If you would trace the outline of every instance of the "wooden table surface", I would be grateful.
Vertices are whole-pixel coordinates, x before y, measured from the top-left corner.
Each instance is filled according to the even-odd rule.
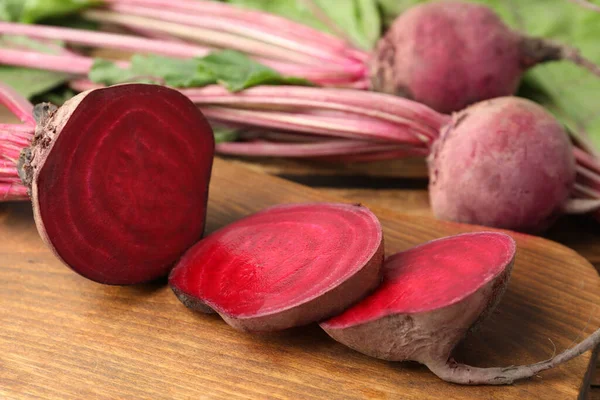
[[[163,283],[130,287],[108,287],[85,280],[61,265],[41,243],[31,219],[31,210],[27,204],[0,204],[0,324],[0,399],[186,399],[208,398],[421,399],[435,398],[460,399],[573,399],[589,387],[590,352],[536,378],[505,387],[468,387],[446,384],[421,366],[404,363],[387,363],[364,356],[332,341],[314,325],[273,335],[257,336],[233,331],[216,316],[194,313],[184,308]],[[553,352],[549,337],[560,351],[600,325],[600,315],[589,308],[600,303],[600,278],[588,262],[568,248],[542,239],[523,235],[514,235],[519,247],[511,284],[496,313],[482,327],[481,331],[468,338],[458,349],[456,355],[459,360],[482,366],[528,363],[547,358]],[[210,232],[242,216],[273,204],[306,201],[337,201],[325,193],[249,171],[218,159],[213,176],[207,228]],[[397,213],[372,205],[384,228],[387,255],[436,237],[482,228],[447,223],[424,217]]]

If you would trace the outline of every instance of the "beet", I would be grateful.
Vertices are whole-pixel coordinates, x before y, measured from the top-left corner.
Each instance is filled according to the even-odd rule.
[[[537,64],[548,61],[567,59],[598,72],[597,68],[581,58],[577,51],[540,38],[526,37],[508,28],[494,11],[485,6],[463,1],[433,1],[412,7],[397,18],[386,33],[379,41],[371,57],[369,64],[371,86],[374,90],[408,97],[442,112],[458,111],[469,105],[482,100],[514,94],[525,71]]]
[[[429,157],[429,197],[434,214],[441,219],[524,231],[537,232],[547,228],[564,210],[574,185],[576,173],[573,151],[563,126],[548,112],[537,104],[525,99],[514,97],[506,97],[478,103],[453,116],[452,121],[442,129]]]
[[[444,381],[462,384],[508,384],[518,379],[527,378],[572,358],[594,347],[600,340],[600,330],[573,348],[547,361],[527,366],[500,368],[477,368],[458,363],[449,357],[458,343],[492,313],[507,287],[515,256],[516,246],[512,238],[502,233],[480,232],[457,235],[432,241],[389,257],[383,267],[384,280],[376,291],[342,314],[319,324],[335,340],[366,355],[390,361],[416,361],[425,365]]]
[[[216,311],[232,327],[245,331],[272,331],[306,324],[335,315],[363,297],[380,283],[379,271],[383,261],[383,236],[379,221],[367,208],[357,205],[314,203],[275,206],[237,221],[206,237],[187,252],[170,274],[169,282],[175,294],[188,307],[204,312]]]
[[[132,284],[154,280],[165,275],[185,251],[201,238],[204,229],[208,188],[214,150],[214,141],[212,131],[206,120],[192,102],[175,90],[160,86],[129,84],[83,92],[60,107],[36,107],[38,124],[31,147],[22,153],[21,174],[30,191],[38,231],[46,243],[65,264],[84,277],[105,284]]]

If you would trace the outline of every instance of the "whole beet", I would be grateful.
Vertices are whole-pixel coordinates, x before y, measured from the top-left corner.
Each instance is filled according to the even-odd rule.
[[[513,94],[517,88],[523,72],[528,68],[540,62],[558,59],[562,57],[560,48],[543,39],[526,37],[508,28],[494,11],[485,6],[462,1],[441,1],[426,3],[412,7],[396,19],[386,34],[378,43],[370,61],[370,79],[373,90],[408,97],[444,113],[453,112],[479,101]]]
[[[436,217],[447,220],[525,231],[535,232],[546,228],[561,214],[573,188],[575,177],[575,161],[570,143],[564,128],[553,116],[540,106],[528,100],[515,97],[504,97],[478,103],[453,116],[452,121],[442,129],[440,138],[434,145],[428,161],[430,181],[429,190],[431,205]]]

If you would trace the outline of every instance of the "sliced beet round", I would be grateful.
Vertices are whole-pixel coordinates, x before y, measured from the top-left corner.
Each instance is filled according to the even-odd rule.
[[[20,167],[22,178],[30,190],[38,231],[46,243],[65,264],[81,275],[97,282],[109,284],[134,284],[153,280],[166,275],[183,253],[203,236],[208,190],[214,152],[214,141],[211,128],[203,116],[190,100],[175,90],[155,85],[127,84],[81,93],[58,109],[54,107],[36,108],[38,124],[32,146],[24,151],[25,159]]]
[[[186,306],[205,312],[216,311],[231,327],[246,331],[273,331],[311,323],[335,315],[365,296],[380,283],[380,268],[383,262],[383,240],[382,229],[376,216],[364,206],[326,203],[312,203],[275,206],[237,221],[206,237],[187,252],[170,274],[169,282],[174,292]]]

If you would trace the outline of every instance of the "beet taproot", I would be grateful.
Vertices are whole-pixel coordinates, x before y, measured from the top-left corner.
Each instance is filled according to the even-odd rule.
[[[523,231],[538,232],[550,226],[564,211],[574,186],[576,174],[575,161],[572,147],[563,126],[548,112],[536,103],[518,97],[504,97],[478,103],[454,115],[450,123],[441,129],[441,135],[434,144],[428,160],[429,170],[429,195],[432,209],[437,218],[448,220]]]
[[[364,206],[330,203],[307,203],[275,206],[239,220],[209,235],[189,250],[171,272],[169,282],[174,293],[187,307],[204,312],[216,311],[232,327],[245,331],[273,331],[306,324],[327,318],[340,312],[366,295],[380,283],[380,269],[383,262],[383,234],[378,218]]]
[[[185,251],[201,238],[204,229],[208,189],[214,151],[214,140],[211,127],[191,101],[175,90],[155,85],[129,84],[81,93],[60,107],[36,107],[37,126],[31,147],[23,151],[19,170],[31,196],[37,228],[42,238],[60,260],[76,272],[89,279],[106,284],[133,284],[150,281],[166,275]]]
[[[451,358],[451,354],[456,345],[492,313],[507,287],[516,253],[516,245],[513,239],[506,234],[493,232],[475,232],[448,237],[429,242],[389,257],[383,265],[383,282],[376,291],[341,314],[321,323],[321,327],[335,340],[366,355],[389,361],[416,361],[425,365],[440,378],[449,382],[471,385],[490,384],[496,385],[509,384],[516,380],[532,377],[539,372],[553,367],[591,349],[600,342],[600,329],[576,346],[546,361],[535,364],[502,368],[478,368],[458,363]]]
[[[414,6],[398,16],[387,32],[378,42],[369,62],[371,88],[377,91],[408,97],[444,113],[461,110],[467,106],[482,100],[515,94],[523,73],[528,69],[540,63],[565,59],[591,68],[598,73],[598,68],[582,58],[576,50],[542,38],[528,37],[509,28],[492,9],[484,5],[461,1],[433,1]]]

